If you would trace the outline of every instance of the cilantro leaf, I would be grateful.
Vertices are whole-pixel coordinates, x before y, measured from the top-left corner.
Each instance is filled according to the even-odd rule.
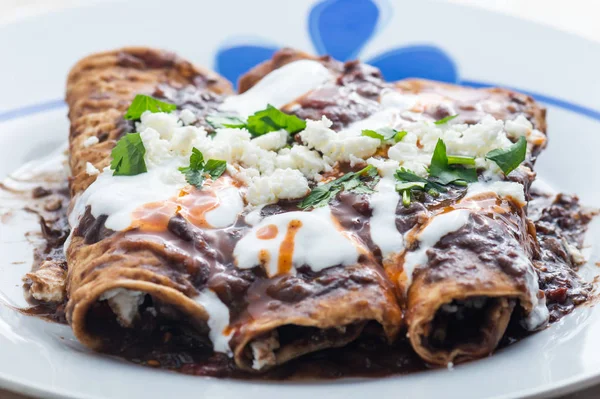
[[[394,137],[395,142],[399,142],[408,134],[406,130],[405,132],[404,130],[402,131],[398,131]]]
[[[200,189],[202,186],[206,178],[209,177],[213,180],[217,179],[226,171],[226,161],[210,159],[204,163],[204,158],[202,153],[198,149],[193,147],[189,166],[185,167],[180,167],[178,170],[184,174],[188,183]]]
[[[527,140],[522,135],[517,142],[506,148],[493,150],[486,154],[486,158],[493,161],[501,168],[505,175],[507,175],[519,166],[526,158]]]
[[[450,165],[448,161],[448,157],[446,153],[446,146],[442,139],[438,139],[432,158],[429,170],[430,176],[436,178],[438,182],[444,185],[459,182],[477,182],[477,171],[473,168],[454,167],[454,165]]]
[[[212,180],[216,180],[225,172],[226,168],[226,160],[220,160],[210,159],[205,163],[204,169],[210,176]]]
[[[291,134],[294,134],[306,128],[306,121],[303,120],[294,115],[290,115],[283,112],[271,105],[268,105],[266,109],[259,111],[248,117],[245,127],[253,136],[259,136],[274,131],[284,129]]]
[[[315,187],[308,196],[303,199],[298,206],[300,209],[315,208],[324,206],[340,192],[344,190],[360,194],[366,194],[374,192],[372,188],[378,181],[377,169],[371,165],[369,165],[357,172],[350,172],[335,180]]]
[[[448,190],[438,183],[418,176],[408,169],[402,168],[397,171],[396,172],[395,176],[397,181],[395,189],[402,194],[402,202],[405,207],[409,206],[412,200],[412,191],[427,191],[430,195],[435,197],[439,195],[440,192],[445,192]]]
[[[192,169],[188,169],[184,171],[181,169],[185,169],[184,168],[180,168],[180,170],[185,176],[187,183],[194,186],[198,188],[201,188],[203,184],[206,177],[202,170]]]
[[[381,140],[382,141],[386,141],[391,139],[395,137],[398,131],[392,128],[388,127],[384,127],[376,130],[372,130],[366,129],[362,130],[362,136],[365,136]]]
[[[130,120],[138,120],[145,111],[149,111],[153,113],[161,112],[165,112],[169,113],[173,111],[177,108],[176,105],[168,103],[161,101],[149,96],[145,95],[137,94],[127,111],[123,119]]]
[[[443,118],[434,122],[434,124],[439,125],[443,125],[459,116],[459,114],[454,114],[456,115],[451,115]]]
[[[246,126],[246,122],[240,118],[236,116],[223,115],[219,114],[213,114],[215,115],[210,115],[206,117],[206,121],[215,129],[222,128],[243,128]]]
[[[198,149],[194,147],[192,150],[192,153],[190,157],[190,164],[189,169],[195,169],[197,170],[202,169],[204,163],[204,159],[203,155]]]
[[[139,133],[129,133],[122,137],[116,144],[111,153],[112,159],[110,167],[114,172],[113,174],[117,176],[132,176],[147,172],[147,168],[144,160],[144,156],[146,151]]]

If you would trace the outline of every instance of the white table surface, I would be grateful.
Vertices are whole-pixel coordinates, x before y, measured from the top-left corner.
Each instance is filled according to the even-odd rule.
[[[544,24],[600,42],[600,24],[598,18],[600,14],[600,0],[437,0],[484,8],[530,20]],[[0,24],[13,23],[25,18],[69,7],[75,7],[96,2],[106,2],[112,0],[0,0]],[[600,385],[577,393],[561,397],[560,399],[600,399]],[[26,397],[18,394],[0,390],[0,399],[29,399]]]

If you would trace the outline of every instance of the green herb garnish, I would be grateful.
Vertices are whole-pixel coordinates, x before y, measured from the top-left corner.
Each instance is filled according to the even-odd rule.
[[[246,122],[240,118],[235,116],[232,116],[216,114],[214,115],[210,115],[206,117],[206,121],[215,129],[224,128],[242,128],[246,127]]]
[[[402,131],[398,131],[394,137],[395,142],[399,142],[408,134],[406,130],[405,132],[404,130]]]
[[[389,127],[384,127],[376,130],[364,129],[362,131],[362,136],[365,136],[381,140],[381,141],[385,141],[389,140],[395,136],[398,131],[394,129]]]
[[[446,192],[447,190],[444,186],[430,179],[424,179],[408,169],[402,168],[396,171],[395,177],[398,182],[396,185],[396,190],[402,194],[402,201],[404,206],[408,207],[412,200],[412,191],[419,191],[426,192],[434,197],[438,197],[440,192]]]
[[[451,165],[475,165],[475,159],[474,157],[464,156],[453,156],[449,155],[447,156],[448,164]]]
[[[127,111],[123,119],[130,120],[138,120],[145,111],[149,111],[153,113],[162,112],[170,113],[176,109],[176,105],[168,103],[161,101],[149,96],[145,95],[137,94]]]
[[[116,176],[132,176],[147,172],[147,168],[144,160],[144,156],[146,151],[139,133],[129,133],[122,137],[117,143],[111,152],[112,160],[110,166]]]
[[[507,175],[519,166],[526,158],[527,140],[522,135],[517,142],[506,148],[493,150],[486,154],[486,158],[493,161],[501,168],[505,175]]]
[[[443,118],[434,122],[434,124],[439,125],[445,124],[450,121],[454,119],[460,115],[458,114],[454,114],[456,115],[451,115]]]
[[[283,112],[271,105],[268,105],[266,109],[259,111],[248,117],[245,127],[253,136],[259,136],[274,131],[285,129],[289,134],[294,134],[305,129],[306,127],[306,121],[303,120],[294,115],[290,115]]]
[[[395,142],[401,141],[407,133],[406,131],[398,131],[392,128],[388,127],[384,127],[379,129],[375,130],[366,129],[362,130],[362,136],[365,136],[381,140],[383,142],[389,140],[393,138]]]
[[[357,172],[350,172],[339,178],[330,182],[315,187],[310,193],[298,206],[300,209],[315,208],[327,205],[337,194],[343,190],[359,193],[373,193],[372,187],[378,182],[377,169],[371,165],[369,165]]]
[[[474,164],[474,159],[472,163],[465,163],[470,161],[466,161],[466,157],[453,157],[454,162],[455,161],[459,160],[459,164],[449,164],[449,158],[446,153],[446,146],[442,139],[438,139],[432,158],[429,170],[430,176],[436,178],[436,181],[444,185],[459,182],[458,184],[462,186],[462,182],[477,182],[477,173],[475,168],[466,168],[461,166],[466,165],[470,165]]]
[[[184,174],[188,183],[198,188],[201,188],[206,178],[209,177],[213,180],[217,179],[226,171],[226,161],[222,160],[217,160],[211,159],[205,162],[203,155],[195,146],[190,157],[190,163],[188,167],[180,167],[178,170]]]

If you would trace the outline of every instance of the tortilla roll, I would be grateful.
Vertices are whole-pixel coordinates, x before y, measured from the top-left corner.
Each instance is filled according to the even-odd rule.
[[[450,207],[433,213],[424,224],[414,227],[407,235],[407,249],[396,263],[388,268],[391,278],[397,282],[400,291],[406,297],[408,336],[415,351],[427,362],[438,365],[446,365],[486,356],[494,350],[505,331],[515,308],[520,307],[524,316],[522,323],[527,330],[542,328],[549,319],[543,292],[539,290],[538,278],[531,259],[535,250],[531,227],[524,214],[524,203],[509,196],[501,197],[497,193],[489,192],[469,196]],[[510,186],[516,183],[506,182]]]
[[[363,331],[367,325],[371,324],[369,330],[391,343],[395,340],[402,325],[402,312],[397,303],[393,287],[375,262],[364,259],[356,266],[336,267],[324,271],[313,278],[298,279],[283,277],[261,282],[251,289],[254,302],[249,307],[246,314],[237,320],[239,326],[232,340],[236,364],[241,368],[250,371],[263,371],[305,354],[329,348],[341,347],[355,340]],[[324,289],[321,284],[326,281],[332,288]]]
[[[173,102],[178,101],[181,108],[190,107],[201,118],[219,99],[219,94],[231,93],[231,86],[226,80],[211,72],[197,67],[171,53],[147,48],[124,48],[118,50],[95,54],[78,61],[68,76],[66,100],[69,106],[69,117],[71,122],[69,154],[72,173],[71,192],[74,202],[95,181],[97,174],[88,173],[89,168],[101,170],[110,164],[112,149],[119,138],[135,129],[133,124],[123,119],[125,112],[137,94],[147,94]],[[104,226],[104,218],[95,219],[88,210],[81,220],[72,220],[73,231],[66,245],[66,256],[68,261],[67,318],[77,338],[85,345],[100,351],[112,342],[121,326],[132,326],[139,305],[143,302],[145,294],[150,294],[158,303],[175,308],[173,313],[185,314],[200,328],[206,329],[207,314],[202,305],[192,299],[198,293],[182,274],[173,271],[173,265],[185,261],[164,253],[159,245],[152,243],[140,244],[128,249],[122,239],[124,233],[112,231]],[[200,99],[204,93],[205,102],[187,102],[171,96],[182,89]]]

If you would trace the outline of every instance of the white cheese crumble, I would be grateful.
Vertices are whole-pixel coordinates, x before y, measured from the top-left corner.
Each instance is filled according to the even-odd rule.
[[[197,117],[196,116],[193,112],[188,109],[185,109],[180,112],[179,117],[185,126],[186,125],[190,125],[197,121]]]
[[[285,148],[279,151],[276,161],[276,167],[283,169],[287,168],[299,170],[306,177],[317,181],[321,179],[320,173],[331,170],[331,166],[325,161],[323,159],[318,152],[311,150],[304,146],[297,145],[290,148]]]
[[[274,203],[279,199],[291,199],[304,197],[310,192],[307,180],[300,171],[293,169],[287,168],[285,169],[278,169],[268,176],[262,176],[253,178],[249,183],[246,198],[249,203],[255,205]]]
[[[287,144],[287,140],[289,136],[288,132],[284,130],[277,130],[279,131],[270,132],[255,138],[252,140],[253,144],[254,144],[263,149],[271,151],[277,150],[283,147]]]
[[[337,265],[354,265],[358,260],[359,253],[357,248],[348,236],[337,228],[332,217],[329,207],[322,207],[310,212],[289,212],[273,215],[265,218],[251,229],[236,245],[234,251],[234,257],[237,267],[247,269],[262,265],[269,276],[274,276],[278,274],[279,259],[282,255],[282,244],[285,240],[292,222],[300,224],[292,238],[293,248],[292,261],[290,273],[295,273],[295,268],[306,265],[314,271],[318,271]],[[276,233],[273,237],[259,238],[261,230],[273,225]]]
[[[363,159],[370,157],[376,152],[380,144],[380,140],[365,136],[342,136],[331,129],[332,122],[325,117],[318,121],[307,120],[306,129],[299,134],[301,139],[309,148],[313,148],[322,153],[325,159],[333,162],[338,161],[350,161],[351,156]]]
[[[509,147],[513,143],[507,138],[503,122],[495,119],[491,116],[485,116],[480,123],[470,126],[463,124],[447,124],[437,125],[429,121],[421,121],[412,123],[403,127],[407,132],[406,136],[387,151],[390,159],[398,161],[401,166],[411,170],[424,178],[437,142],[440,138],[445,142],[448,155],[458,155],[475,157],[477,167],[488,169],[500,174],[500,170],[494,162],[485,159],[485,155],[491,150]]]
[[[100,172],[94,165],[89,162],[86,162],[86,173],[91,176],[98,175]]]
[[[88,148],[100,142],[99,141],[98,137],[94,136],[91,136],[84,140],[83,144],[84,148]]]

